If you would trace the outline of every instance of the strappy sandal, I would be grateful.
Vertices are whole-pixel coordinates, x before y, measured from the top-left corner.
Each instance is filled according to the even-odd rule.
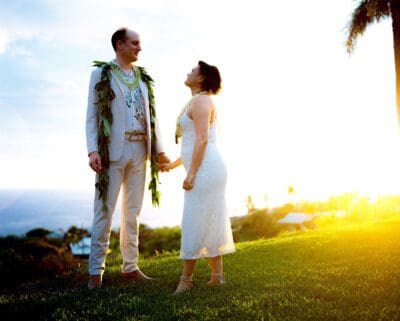
[[[223,272],[220,274],[212,274],[210,280],[206,283],[209,285],[219,285],[224,284],[226,283]]]
[[[174,293],[175,294],[176,294],[189,290],[193,288],[193,285],[192,276],[185,276],[181,275],[179,283]]]

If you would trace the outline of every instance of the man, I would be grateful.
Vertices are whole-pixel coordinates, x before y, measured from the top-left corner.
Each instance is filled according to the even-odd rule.
[[[98,89],[96,85],[102,80],[102,68],[98,68],[92,72],[90,81],[86,122],[86,136],[90,167],[97,173],[95,182],[99,183],[99,177],[106,172],[109,178],[105,200],[99,198],[100,189],[96,188],[94,207],[94,216],[91,237],[91,250],[89,260],[89,277],[88,288],[93,289],[101,286],[105,265],[106,253],[109,245],[112,217],[120,189],[122,185],[122,212],[120,232],[120,246],[123,259],[122,272],[122,278],[140,281],[151,279],[138,269],[138,218],[142,204],[144,191],[146,167],[146,158],[151,156],[151,148],[155,146],[158,165],[169,163],[169,158],[165,155],[156,119],[151,123],[151,113],[149,107],[149,93],[147,85],[140,76],[140,70],[133,64],[138,58],[141,47],[139,34],[132,30],[121,28],[114,33],[111,40],[116,56],[114,60],[108,65],[110,78],[108,83],[115,95],[111,100],[111,109],[112,119],[107,127],[109,135],[107,145],[109,157],[109,169],[105,168],[100,149],[100,140],[101,136],[99,119],[103,119],[100,114]],[[155,139],[155,145],[150,142]]]

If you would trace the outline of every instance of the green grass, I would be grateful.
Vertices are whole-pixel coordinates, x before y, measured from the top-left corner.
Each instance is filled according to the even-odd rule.
[[[201,320],[356,320],[391,320],[400,321],[400,219],[342,227],[328,228],[300,233],[282,235],[276,238],[238,244],[236,253],[225,256],[224,261],[227,285],[211,288],[206,286],[209,271],[205,260],[200,261],[196,269],[194,280],[196,289],[176,296],[171,295],[175,288],[181,271],[181,263],[176,253],[165,254],[151,259],[141,260],[141,267],[144,272],[158,279],[151,284],[124,284],[119,277],[120,256],[110,256],[102,290],[86,291],[86,276],[84,271],[71,276],[23,286],[15,289],[2,291],[0,297],[0,318],[18,320]]]

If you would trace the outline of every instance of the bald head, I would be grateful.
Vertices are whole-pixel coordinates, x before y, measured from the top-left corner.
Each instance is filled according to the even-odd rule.
[[[134,62],[138,59],[138,55],[141,49],[140,37],[138,33],[132,30],[125,28],[121,28],[116,31],[112,36],[111,41],[115,52],[118,59],[122,60],[126,63],[130,63]]]
[[[134,31],[127,28],[121,28],[114,32],[114,33],[111,38],[111,41],[114,51],[117,51],[117,46],[118,42],[122,42],[122,43],[126,42],[127,38],[131,38],[135,36],[138,38],[140,38],[139,37],[138,33]]]

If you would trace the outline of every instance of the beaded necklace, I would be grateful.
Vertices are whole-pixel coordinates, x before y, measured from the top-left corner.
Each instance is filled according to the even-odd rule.
[[[126,79],[122,74],[121,68],[117,65],[118,64],[113,63],[111,64],[111,68],[114,73],[119,80],[131,90],[138,86],[141,79],[141,75],[139,71],[138,67],[134,66],[133,67],[134,72],[136,76],[134,80],[131,82]]]

